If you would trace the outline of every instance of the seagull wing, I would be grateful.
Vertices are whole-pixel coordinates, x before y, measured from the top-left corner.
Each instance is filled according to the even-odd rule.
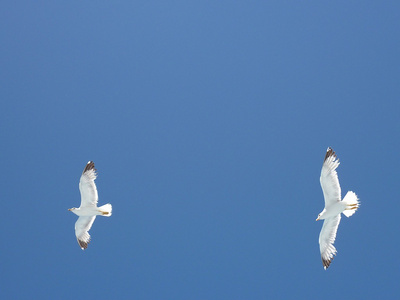
[[[85,167],[81,176],[79,186],[80,191],[81,195],[81,207],[96,206],[97,206],[98,199],[98,195],[96,186],[94,182],[97,176],[96,170],[93,162],[89,161]]]
[[[334,151],[330,148],[328,148],[321,171],[320,182],[323,191],[325,202],[325,207],[326,207],[336,202],[341,200],[341,190],[336,169],[340,164]]]
[[[335,240],[338,227],[341,219],[341,215],[339,213],[337,216],[325,219],[320,233],[319,240],[320,248],[322,263],[325,269],[327,269],[333,259],[333,255],[336,255],[336,249],[333,245]]]
[[[78,243],[82,250],[86,249],[87,248],[90,241],[90,236],[88,232],[92,226],[93,223],[96,217],[97,216],[86,216],[82,217],[83,216],[79,217],[75,224],[75,232],[77,239]]]

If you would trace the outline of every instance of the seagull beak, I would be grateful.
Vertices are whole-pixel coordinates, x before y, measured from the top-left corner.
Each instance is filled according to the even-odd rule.
[[[67,209],[70,211],[71,211],[71,209]]]
[[[316,221],[319,221],[321,219],[317,218]]]

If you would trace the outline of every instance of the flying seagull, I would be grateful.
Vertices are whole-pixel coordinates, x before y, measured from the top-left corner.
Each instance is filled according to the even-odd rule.
[[[322,212],[318,215],[316,221],[320,220],[324,220],[324,222],[319,237],[319,241],[322,263],[325,270],[328,268],[337,252],[336,248],[333,245],[341,218],[341,212],[347,217],[352,216],[358,208],[360,204],[357,195],[349,190],[343,200],[341,200],[341,190],[336,170],[340,163],[333,149],[328,147],[324,160],[321,172],[320,181],[325,200],[325,207]]]
[[[72,208],[68,210],[79,216],[79,217],[75,224],[75,232],[78,243],[82,250],[86,249],[90,240],[90,236],[88,232],[90,229],[97,215],[100,215],[110,217],[112,213],[112,208],[111,204],[106,204],[100,207],[97,207],[98,199],[98,195],[96,186],[94,182],[97,176],[96,170],[93,161],[89,161],[85,167],[81,176],[79,184],[79,187],[81,195],[81,204],[79,208]]]

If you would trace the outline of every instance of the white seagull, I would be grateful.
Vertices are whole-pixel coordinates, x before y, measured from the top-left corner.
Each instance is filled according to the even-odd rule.
[[[94,182],[97,176],[96,170],[93,162],[89,161],[85,167],[81,176],[79,186],[81,197],[81,204],[79,208],[67,209],[79,216],[79,217],[75,224],[75,232],[78,243],[82,250],[86,249],[90,240],[90,236],[88,232],[90,229],[97,215],[101,215],[110,217],[112,213],[112,208],[111,204],[106,204],[100,207],[97,207],[98,199],[98,195],[96,186]]]
[[[347,217],[352,216],[358,208],[360,204],[357,195],[349,190],[343,200],[341,200],[341,190],[336,170],[340,163],[333,149],[328,147],[324,160],[321,172],[320,181],[325,200],[325,208],[318,216],[316,220],[324,220],[324,222],[319,237],[319,241],[322,263],[326,271],[337,252],[333,244],[335,240],[337,231],[341,218],[341,212]]]

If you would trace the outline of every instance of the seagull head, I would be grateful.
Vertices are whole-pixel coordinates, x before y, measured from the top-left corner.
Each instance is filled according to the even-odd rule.
[[[74,212],[74,210],[78,209],[74,207],[67,210],[70,210],[68,211]]]
[[[322,220],[320,219],[325,219],[325,217],[324,217],[326,209],[324,209],[318,216],[316,220],[317,221]]]

